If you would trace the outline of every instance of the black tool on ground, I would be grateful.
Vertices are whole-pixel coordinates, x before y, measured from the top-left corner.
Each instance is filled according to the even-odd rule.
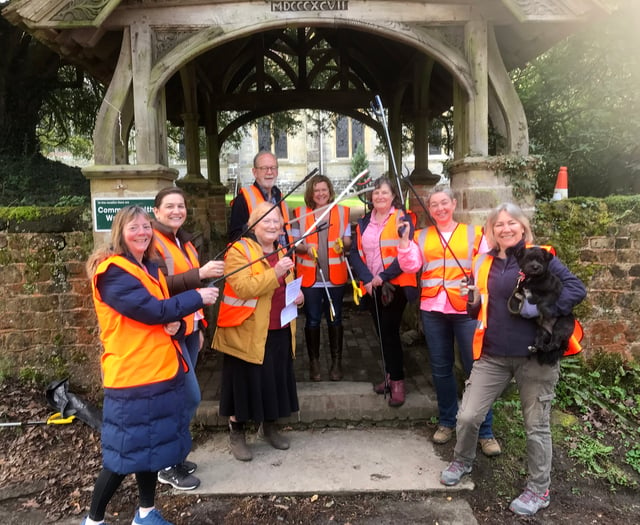
[[[403,196],[400,176],[396,164],[389,132],[383,106],[379,95],[376,95],[371,105],[371,109],[383,128],[391,160],[391,165],[397,182],[399,195]],[[463,273],[468,278],[472,277],[463,267],[440,230],[409,178],[405,176],[402,180],[413,194],[419,204],[424,211],[427,218],[435,228],[445,248],[448,249],[456,263]],[[409,218],[406,214],[406,209],[404,201],[402,199],[403,209],[405,213],[404,221],[409,222]],[[401,226],[398,230],[398,236],[401,237],[404,231]]]
[[[378,338],[380,344],[381,360],[382,364],[384,387],[384,397],[386,400],[386,394],[390,391],[389,378],[387,374],[386,367],[386,363],[384,355],[384,347],[382,337],[382,329],[380,321],[380,316],[378,304],[376,295],[377,295],[375,287],[372,287],[372,294],[371,301],[373,299],[376,318],[376,330]]]
[[[254,227],[259,222],[283,202],[298,189],[301,185],[305,183],[320,170],[316,167],[311,172],[306,175],[304,179],[297,184],[285,195],[279,200],[252,224],[245,227],[242,232],[221,251],[214,258],[214,260],[218,260],[226,253],[233,243],[239,239]]]
[[[74,416],[96,430],[101,430],[102,420],[102,410],[83,400],[78,396],[68,390],[68,379],[64,379],[55,381],[49,384],[46,390],[46,398],[49,406],[58,411],[64,419]]]

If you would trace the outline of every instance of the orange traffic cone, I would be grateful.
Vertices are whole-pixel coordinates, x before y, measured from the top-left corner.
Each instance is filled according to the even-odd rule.
[[[553,195],[551,200],[560,200],[568,198],[568,176],[567,167],[561,166],[559,170],[555,187]]]

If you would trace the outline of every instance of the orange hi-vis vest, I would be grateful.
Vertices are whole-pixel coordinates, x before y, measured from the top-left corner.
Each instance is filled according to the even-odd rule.
[[[336,285],[344,285],[347,281],[347,269],[344,255],[335,251],[335,241],[344,236],[349,220],[350,209],[337,204],[329,213],[328,248],[328,277],[329,281]],[[307,254],[296,254],[296,277],[302,277],[302,287],[310,287],[316,283],[316,260]],[[301,232],[305,232],[315,223],[315,217],[312,209],[305,207],[299,207],[293,212],[298,219],[305,214],[299,225]],[[315,232],[305,238],[305,243],[318,248],[318,233]]]
[[[97,278],[106,271],[110,265],[118,266],[139,280],[152,296],[160,300],[167,299],[169,295],[164,275],[160,271],[158,280],[147,273],[144,269],[120,255],[114,255],[99,264],[92,282],[93,299],[101,332],[100,336],[104,349],[101,359],[104,388],[124,388],[151,384],[171,379],[178,373],[179,361],[178,354],[180,350],[165,330],[162,324],[150,325],[139,322],[121,314],[102,301],[97,285]]]
[[[479,312],[473,343],[473,357],[475,361],[481,357],[483,341],[487,325],[487,314],[489,298],[488,293],[488,278],[490,269],[493,261],[493,257],[487,253],[479,254],[473,264],[473,271],[477,288],[477,291],[480,295],[480,314]],[[569,341],[569,345],[563,356],[568,356],[578,354],[582,349],[580,342],[583,337],[583,328],[576,319],[573,333]],[[550,246],[539,246],[555,254],[555,250]]]
[[[241,188],[240,192],[244,197],[247,205],[249,216],[257,205],[265,201],[264,196],[259,188],[253,184],[250,186]],[[289,224],[290,220],[289,215],[288,208],[285,202],[281,200],[279,207],[283,217],[285,225],[285,232]],[[290,237],[290,232],[286,232],[289,239]]]
[[[225,282],[222,301],[221,301],[218,315],[217,324],[220,327],[227,327],[238,326],[248,318],[255,310],[258,301],[258,297],[245,300],[240,299],[229,284]],[[248,262],[254,261],[264,254],[253,247],[243,239],[233,243],[229,251],[234,249],[243,252]],[[254,276],[264,272],[264,267],[261,262],[257,262],[250,267]]]
[[[154,243],[155,247],[166,263],[168,274],[173,275],[183,273],[191,269],[200,267],[197,251],[191,242],[187,242],[184,246],[186,253],[173,241],[160,231],[154,229]],[[187,336],[193,333],[194,325],[195,313],[189,315],[184,318],[186,324],[185,335]],[[200,318],[204,321],[204,311],[199,309]]]
[[[380,236],[380,250],[383,266],[386,270],[396,258],[399,241],[397,226],[406,213],[401,210],[395,210],[395,212],[387,221]],[[417,286],[417,281],[416,274],[404,272],[390,280],[391,284],[396,284],[400,286]],[[362,245],[362,232],[359,231],[360,228],[358,224],[357,241],[357,248],[362,261],[366,263],[366,259]],[[362,285],[363,292],[364,294],[364,289]]]
[[[417,232],[418,246],[422,248],[424,265],[420,281],[422,299],[435,297],[444,289],[453,308],[459,311],[466,311],[467,300],[460,295],[460,281],[465,277],[471,268],[473,258],[478,252],[483,235],[481,227],[459,224],[452,233],[447,244],[441,238],[436,228],[432,226]]]

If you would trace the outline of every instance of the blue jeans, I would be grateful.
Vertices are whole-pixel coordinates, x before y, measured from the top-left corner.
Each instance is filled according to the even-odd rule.
[[[335,316],[332,322],[330,316],[329,302],[324,287],[303,287],[302,290],[305,300],[304,305],[304,311],[306,318],[305,328],[315,328],[320,327],[323,313],[329,326],[340,326],[342,323],[342,306],[345,286],[340,286],[336,287],[327,287],[335,310]]]
[[[184,357],[187,362],[189,369],[185,375],[186,407],[190,414],[191,421],[195,415],[198,406],[201,400],[201,394],[199,385],[195,371],[195,366],[197,362],[200,344],[199,331],[195,331],[184,339],[181,343]]]
[[[426,343],[428,348],[432,372],[432,378],[437,397],[439,416],[439,425],[455,429],[458,410],[458,392],[457,383],[454,372],[455,360],[454,339],[457,343],[461,360],[466,379],[470,375],[473,364],[472,347],[476,321],[465,314],[446,314],[439,312],[421,311],[421,316]],[[493,415],[490,408],[479,430],[479,438],[488,438],[493,437],[492,425]]]

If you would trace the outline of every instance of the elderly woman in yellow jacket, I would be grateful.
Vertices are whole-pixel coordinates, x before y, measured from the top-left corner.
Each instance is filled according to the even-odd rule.
[[[281,313],[285,306],[285,291],[287,283],[293,279],[291,272],[294,266],[292,259],[276,249],[278,239],[282,232],[284,221],[279,210],[274,208],[255,224],[251,232],[231,246],[226,255],[225,266],[227,277],[219,313],[216,332],[212,346],[224,354],[219,414],[229,417],[231,451],[236,459],[243,461],[252,460],[252,454],[245,441],[245,423],[251,420],[260,424],[258,436],[269,442],[274,448],[285,450],[289,448],[289,440],[277,431],[275,421],[299,410],[293,364],[295,352],[295,321],[281,325]],[[248,221],[251,225],[273,206],[265,202],[253,209]],[[303,301],[303,296],[300,292],[295,302],[300,305]],[[266,254],[266,258],[249,265]]]

